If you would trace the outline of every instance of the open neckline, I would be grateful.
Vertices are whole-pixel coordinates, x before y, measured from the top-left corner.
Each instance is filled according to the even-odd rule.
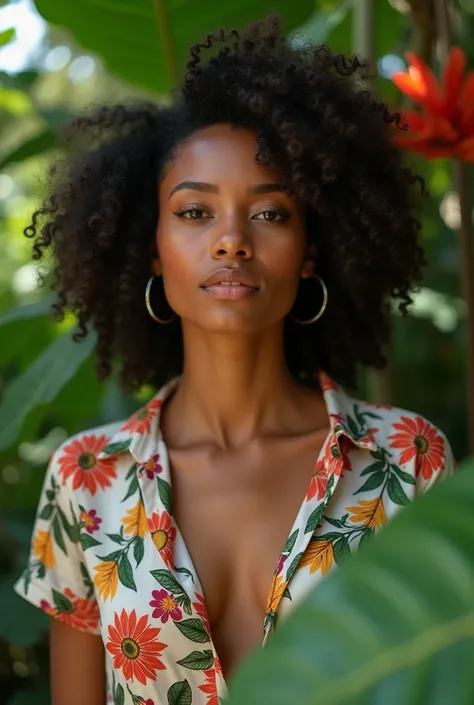
[[[313,465],[313,471],[308,479],[308,483],[289,533],[280,551],[273,576],[277,576],[277,569],[284,554],[284,550],[293,534],[298,530],[298,538],[303,534],[305,544],[300,546],[302,553],[310,541],[312,533],[302,531],[309,508],[313,507],[314,503],[306,499],[315,468],[324,457],[325,450],[333,435],[330,427]],[[206,602],[201,580],[192,556],[173,514],[171,520],[176,532],[174,548],[179,541],[181,551],[185,558],[187,565],[194,577],[193,588],[203,596],[203,604],[209,629],[209,641],[215,663],[216,658],[222,666],[212,635]],[[172,497],[173,487],[172,475],[168,448],[160,433],[159,448],[160,459],[166,478],[170,485]],[[232,677],[232,673],[229,679],[225,678],[223,671],[218,672],[213,665],[216,682],[217,697],[224,699],[228,696],[228,684]],[[262,631],[263,635],[259,649],[264,649],[274,628],[273,620],[271,626],[265,629],[265,621],[268,613],[263,614]],[[274,590],[273,578],[268,590],[267,605],[271,602]],[[282,595],[281,595],[275,610],[277,614],[281,603]],[[173,571],[177,568],[173,564]]]

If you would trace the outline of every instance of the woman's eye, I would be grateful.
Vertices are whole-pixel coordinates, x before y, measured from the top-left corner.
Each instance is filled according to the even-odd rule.
[[[203,219],[202,217],[205,212],[204,209],[196,207],[187,207],[189,208],[184,208],[177,211],[175,215],[182,218],[190,220],[198,220]]]
[[[290,215],[286,212],[274,209],[267,209],[263,211],[254,216],[255,219],[264,220],[270,222],[281,222],[287,220]],[[261,215],[264,218],[260,218]]]

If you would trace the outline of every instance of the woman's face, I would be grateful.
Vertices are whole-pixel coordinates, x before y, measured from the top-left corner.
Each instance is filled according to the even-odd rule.
[[[227,125],[215,125],[197,132],[176,151],[159,186],[159,222],[157,230],[157,256],[153,264],[154,273],[162,276],[167,299],[171,307],[181,318],[184,327],[189,322],[207,331],[218,333],[253,333],[282,321],[293,305],[301,276],[312,276],[313,263],[308,259],[303,206],[280,189],[277,178],[256,162],[257,143],[254,133],[243,129],[234,129]]]

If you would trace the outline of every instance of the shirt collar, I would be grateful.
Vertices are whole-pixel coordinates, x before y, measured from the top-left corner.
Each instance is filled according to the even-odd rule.
[[[99,458],[109,457],[124,452],[130,452],[138,463],[145,463],[157,452],[158,444],[162,439],[160,425],[161,407],[179,383],[179,377],[176,377],[162,387],[147,405],[137,411],[119,428],[99,454]],[[331,431],[338,443],[342,435],[358,448],[376,451],[377,447],[368,419],[377,417],[374,413],[364,407],[365,405],[352,398],[333,380],[325,372],[320,372],[318,376],[329,418]]]

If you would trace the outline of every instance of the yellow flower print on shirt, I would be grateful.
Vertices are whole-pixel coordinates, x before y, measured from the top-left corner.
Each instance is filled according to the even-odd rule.
[[[376,497],[370,500],[359,500],[358,506],[347,507],[346,510],[351,513],[350,521],[354,523],[360,523],[370,528],[375,528],[380,527],[386,524],[386,515],[382,497]]]
[[[283,578],[280,574],[279,576],[273,578],[272,584],[266,608],[266,612],[276,611],[277,608],[282,598],[288,583]]]
[[[118,564],[114,561],[106,561],[94,567],[96,574],[94,578],[94,583],[98,590],[98,594],[101,599],[106,600],[110,597],[112,599],[114,598],[117,591],[118,583]]]
[[[35,557],[48,569],[54,567],[55,563],[55,559],[52,542],[52,534],[46,531],[38,530],[33,539],[32,546],[32,550]]]
[[[143,504],[140,499],[136,505],[127,511],[126,515],[120,520],[124,526],[124,532],[133,536],[137,536],[142,537],[148,533],[148,522]]]
[[[325,576],[334,562],[334,553],[332,541],[327,540],[323,540],[321,541],[314,541],[310,542],[300,562],[299,566],[302,567],[309,566],[310,568],[309,573],[312,574],[319,570]]]

